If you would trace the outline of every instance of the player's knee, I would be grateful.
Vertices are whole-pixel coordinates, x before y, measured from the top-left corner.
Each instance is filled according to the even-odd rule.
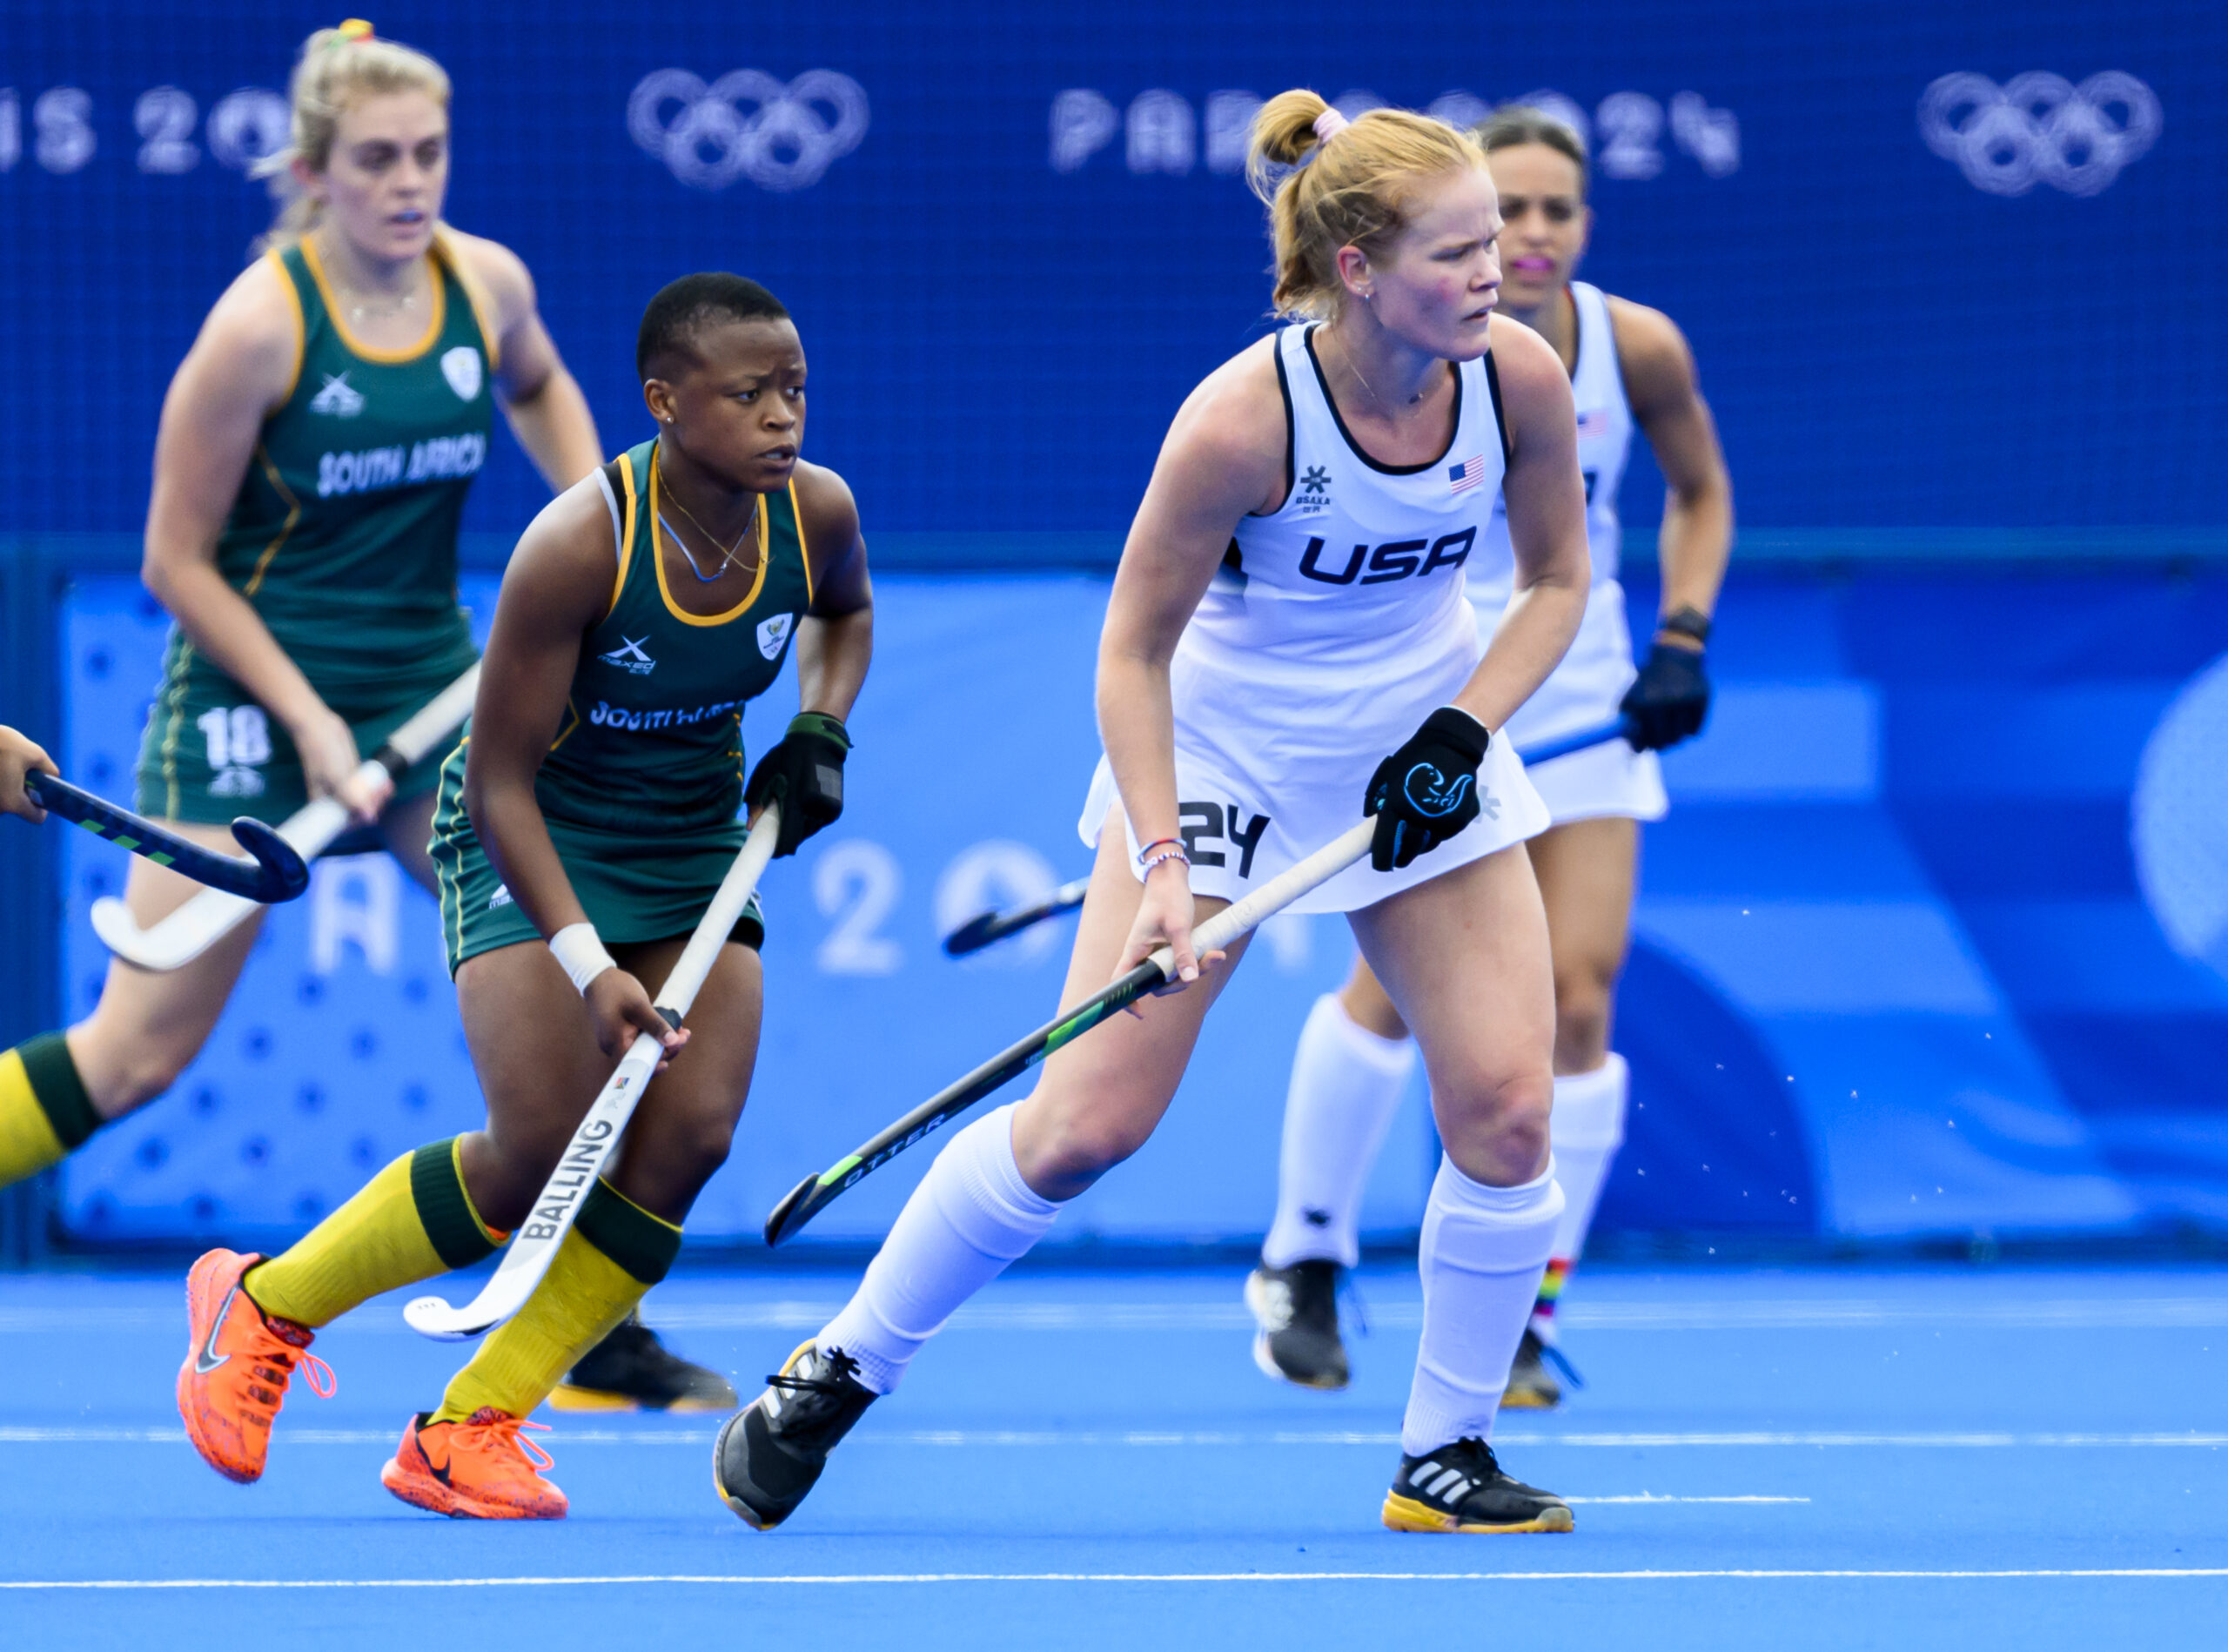
[[[1554,1080],[1547,1064],[1539,1062],[1514,1070],[1461,1075],[1448,1082],[1433,1074],[1434,1104],[1443,1142],[1458,1168],[1473,1179],[1507,1186],[1536,1177],[1547,1158]]]
[[[672,1142],[672,1158],[677,1169],[692,1177],[699,1187],[725,1164],[731,1152],[737,1120],[730,1115],[696,1117],[681,1122]]]
[[[1049,1128],[1029,1132],[1031,1138],[1024,1158],[1018,1132],[1016,1138],[1017,1162],[1026,1181],[1045,1197],[1062,1199],[1074,1197],[1139,1150],[1151,1133],[1151,1127],[1114,1118],[1084,1117],[1063,1118]]]
[[[465,1156],[466,1190],[481,1220],[500,1231],[514,1231],[527,1217],[569,1140],[569,1132],[513,1128],[480,1132]]]

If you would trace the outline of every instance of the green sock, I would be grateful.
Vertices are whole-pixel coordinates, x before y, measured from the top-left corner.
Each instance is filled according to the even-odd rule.
[[[375,1295],[471,1264],[492,1253],[506,1237],[481,1223],[466,1190],[459,1162],[457,1138],[420,1146],[388,1165],[352,1198],[283,1254],[248,1271],[244,1282],[250,1296],[265,1312],[315,1329]]]
[[[42,1034],[0,1054],[0,1188],[12,1185],[68,1157],[106,1121],[95,1111],[62,1032]]]
[[[574,1364],[631,1313],[648,1288],[665,1277],[678,1252],[682,1230],[644,1210],[599,1179],[534,1293],[518,1313],[492,1333],[448,1386],[434,1420],[464,1421],[485,1407],[523,1419],[539,1407]]]

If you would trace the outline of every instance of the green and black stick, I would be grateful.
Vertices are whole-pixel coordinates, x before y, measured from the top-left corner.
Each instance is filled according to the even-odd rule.
[[[138,815],[50,775],[33,771],[23,777],[30,799],[57,817],[77,824],[122,849],[172,870],[210,888],[267,905],[293,900],[307,887],[309,874],[302,856],[265,823],[243,816],[232,823],[234,837],[252,859],[228,856],[184,837]]]
[[[1164,946],[1110,985],[1024,1038],[905,1115],[822,1174],[804,1179],[782,1199],[768,1219],[764,1233],[769,1246],[777,1246],[799,1231],[818,1212],[857,1182],[1057,1050],[1173,978],[1173,951]],[[1198,925],[1192,938],[1199,955],[1225,947],[1272,916],[1368,854],[1375,822],[1365,819],[1328,845]]]

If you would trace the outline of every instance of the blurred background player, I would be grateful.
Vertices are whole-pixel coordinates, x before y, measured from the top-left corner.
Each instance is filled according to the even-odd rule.
[[[763,920],[754,901],[721,950],[681,1032],[663,1022],[646,990],[668,976],[742,844],[742,708],[772,686],[795,639],[802,710],[751,774],[748,800],[782,804],[779,856],[840,815],[847,715],[866,673],[872,632],[870,591],[855,504],[840,476],[798,460],[804,420],[804,354],[787,312],[763,287],[728,274],[698,274],[669,284],[647,308],[637,346],[644,396],[660,431],[547,507],[520,541],[501,589],[470,734],[442,766],[433,842],[448,958],[488,1116],[487,1128],[406,1154],[278,1259],[214,1249],[196,1263],[188,1283],[192,1334],[178,1393],[188,1434],[210,1465],[238,1481],[259,1478],[288,1373],[320,1327],[372,1296],[486,1258],[529,1214],[587,1109],[639,1032],[656,1033],[671,1053],[644,1095],[611,1172],[595,1184],[532,1298],[481,1344],[435,1409],[413,1416],[382,1481],[401,1500],[445,1514],[495,1519],[561,1518],[567,1503],[520,1429],[574,1361],[623,1320],[674,1260],[687,1211],[725,1158],[748,1092],[759,1038]]]
[[[1733,521],[1730,480],[1685,339],[1666,315],[1573,279],[1591,231],[1587,151],[1570,127],[1537,110],[1512,105],[1476,129],[1500,196],[1501,314],[1523,323],[1551,345],[1571,379],[1593,578],[1580,634],[1552,675],[1507,722],[1506,736],[1521,747],[1628,715],[1638,732],[1529,769],[1554,824],[1527,844],[1549,921],[1556,1009],[1553,1149],[1566,1201],[1551,1258],[1503,1404],[1550,1408],[1561,1394],[1542,1357],[1554,1349],[1554,1304],[1584,1239],[1624,1128],[1627,1064],[1608,1047],[1613,997],[1626,953],[1637,866],[1639,821],[1661,818],[1668,806],[1656,753],[1699,732],[1710,699],[1703,652],[1729,552]],[[1308,1387],[1340,1389],[1349,1378],[1335,1306],[1339,1277],[1359,1261],[1359,1212],[1368,1176],[1416,1062],[1406,1024],[1363,957],[1341,991],[1317,1001],[1297,1047],[1284,1125],[1277,1215],[1245,1293],[1258,1320],[1255,1360],[1266,1374]],[[1647,436],[1668,485],[1660,538],[1661,614],[1647,661],[1635,672],[1619,568],[1618,494],[1634,427]],[[1490,636],[1508,609],[1513,570],[1505,515],[1496,512],[1488,542],[1464,569],[1481,632]]]
[[[1144,1144],[1174,1097],[1203,1020],[1230,972],[1193,955],[1192,925],[1373,815],[1371,864],[1348,866],[1289,910],[1342,912],[1419,1034],[1446,1150],[1420,1235],[1426,1313],[1397,1470],[1380,1516],[1388,1528],[1418,1532],[1569,1531],[1570,1508],[1503,1472],[1486,1440],[1562,1205],[1548,1171],[1552,991],[1547,930],[1522,842],[1548,821],[1499,729],[1563,655],[1585,608],[1585,527],[1567,376],[1539,337],[1493,315],[1499,214],[1483,155],[1469,135],[1411,112],[1376,109],[1349,123],[1312,91],[1271,98],[1252,125],[1248,174],[1272,207],[1278,311],[1299,321],[1217,369],[1187,400],[1171,428],[1122,556],[1100,645],[1097,702],[1105,752],[1079,825],[1097,854],[1062,999],[1073,1004],[1167,943],[1185,990],[1147,1001],[1052,1054],[1034,1091],[955,1134],[915,1191],[849,1305],[721,1432],[714,1464],[722,1499],[754,1528],[778,1526],[809,1494],[836,1444],[953,1313],[1045,1234],[1062,1207]],[[1460,580],[1505,478],[1516,594],[1484,655]]]
[[[539,317],[533,280],[514,253],[441,222],[449,171],[450,80],[434,60],[355,21],[310,36],[292,77],[291,144],[269,163],[283,207],[261,257],[233,281],[211,311],[164,398],[144,541],[144,579],[174,618],[162,681],[142,739],[135,808],[192,838],[231,852],[230,820],[243,813],[277,825],[315,796],[339,796],[365,829],[347,848],[383,848],[428,891],[435,886],[427,850],[437,762],[424,762],[389,788],[357,780],[360,757],[473,662],[469,619],[457,601],[457,533],[466,496],[486,457],[496,401],[542,475],[560,489],[591,473],[602,457],[588,408]],[[0,1054],[0,1186],[56,1164],[101,1127],[161,1096],[203,1048],[224,1009],[261,927],[258,911],[184,968],[158,974],[111,960],[98,1004],[85,1020]],[[582,1400],[604,1404],[733,1403],[723,1379],[677,1360],[633,1323],[584,1364]],[[151,927],[198,890],[172,871],[135,858],[124,897],[136,923]]]
[[[45,819],[45,810],[30,799],[26,789],[25,776],[33,772],[58,775],[58,769],[44,749],[15,729],[0,724],[0,813],[12,814],[36,823]]]

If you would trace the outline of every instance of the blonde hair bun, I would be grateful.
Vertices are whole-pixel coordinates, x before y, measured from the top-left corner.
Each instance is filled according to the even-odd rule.
[[[1346,292],[1337,270],[1337,252],[1347,245],[1379,252],[1405,228],[1418,185],[1426,179],[1484,165],[1484,154],[1473,137],[1434,118],[1403,109],[1372,109],[1322,135],[1317,124],[1333,107],[1312,90],[1297,89],[1278,93],[1263,104],[1254,118],[1249,139],[1245,175],[1255,193],[1269,205],[1277,279],[1272,304],[1279,314],[1315,319],[1335,316]]]

